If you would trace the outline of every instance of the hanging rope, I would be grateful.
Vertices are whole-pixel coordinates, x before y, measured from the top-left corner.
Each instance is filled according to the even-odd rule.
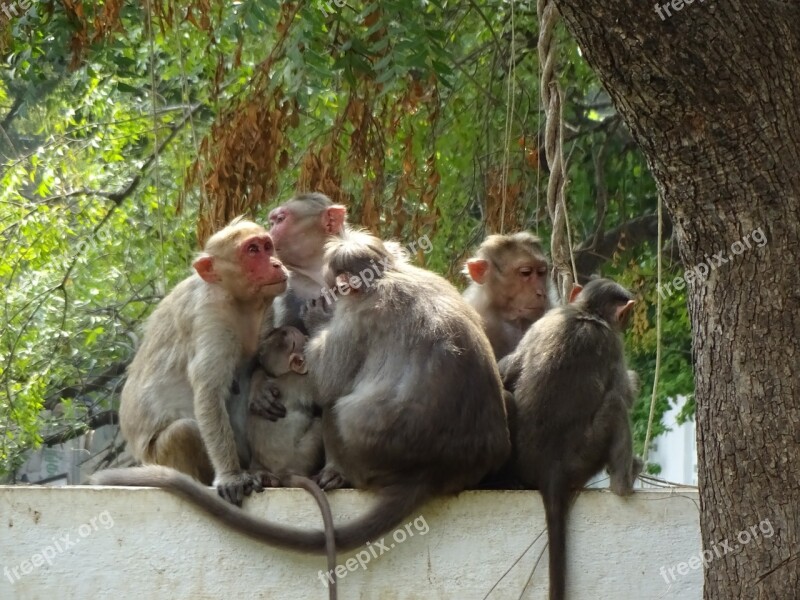
[[[649,414],[643,453],[644,468],[646,469],[652,430],[659,377],[661,357],[661,337],[662,315],[662,298],[659,292],[657,296],[656,319],[656,358],[655,362],[653,387],[650,401]],[[657,290],[661,290],[662,278],[662,228],[663,224],[662,209],[662,201],[660,196],[658,200],[657,213],[658,226],[657,235]]]
[[[576,270],[572,247],[568,215],[565,201],[566,169],[563,151],[563,135],[562,116],[563,94],[555,73],[556,55],[554,40],[554,30],[559,17],[556,7],[552,0],[538,0],[537,7],[540,28],[538,44],[539,61],[541,72],[540,92],[545,112],[545,154],[550,173],[547,190],[547,208],[552,224],[551,255],[553,263],[553,278],[562,301],[566,301],[576,279]]]
[[[499,233],[505,233],[505,220],[508,190],[508,183],[510,164],[510,151],[512,140],[513,117],[515,108],[515,90],[516,68],[515,45],[515,0],[510,2],[511,10],[511,38],[509,58],[507,93],[507,100],[504,130],[504,154],[501,178],[502,200],[501,206],[500,227]]]

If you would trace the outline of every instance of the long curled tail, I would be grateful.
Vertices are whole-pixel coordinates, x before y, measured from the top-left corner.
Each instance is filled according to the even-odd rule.
[[[281,525],[247,514],[239,508],[221,499],[218,495],[190,477],[169,467],[149,465],[145,466],[101,471],[92,476],[90,482],[97,485],[157,487],[165,489],[194,504],[229,527],[256,540],[287,549],[316,554],[328,554],[325,532],[317,530],[307,530]],[[377,501],[365,514],[335,527],[335,546],[342,550],[352,550],[377,538],[402,523],[404,518],[432,495],[426,486],[411,486],[398,484],[377,491]]]

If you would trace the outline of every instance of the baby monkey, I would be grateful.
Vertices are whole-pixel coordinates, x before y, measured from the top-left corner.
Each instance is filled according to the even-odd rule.
[[[307,368],[303,352],[307,338],[296,327],[284,326],[272,330],[261,343],[258,357],[260,366],[253,375],[250,392],[250,405],[256,403],[258,396],[266,388],[277,388],[280,398],[286,409],[286,416],[278,421],[272,421],[251,413],[248,420],[247,434],[252,453],[250,471],[260,476],[262,485],[271,487],[288,486],[292,475],[312,476],[322,467],[323,454],[321,412],[314,403],[314,387],[311,378],[307,376]]]

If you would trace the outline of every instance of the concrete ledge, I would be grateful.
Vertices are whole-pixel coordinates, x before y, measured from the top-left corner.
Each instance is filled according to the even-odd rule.
[[[160,490],[145,488],[40,487],[0,486],[0,598],[41,599],[63,598],[140,599],[228,598],[323,599],[328,595],[318,573],[325,570],[325,559],[274,549],[227,530],[190,505]],[[407,519],[408,525],[384,537],[384,553],[377,544],[358,561],[346,561],[358,553],[338,556],[346,576],[340,580],[340,598],[387,599],[400,598],[483,599],[547,598],[546,537],[541,499],[535,491],[469,491],[456,498],[433,500]],[[569,599],[662,599],[699,600],[702,596],[702,568],[675,569],[700,552],[697,491],[691,489],[639,491],[625,500],[603,490],[582,492],[570,513],[568,531]],[[297,526],[322,526],[314,501],[302,490],[268,490],[246,502],[246,511]],[[330,494],[335,520],[344,520],[362,511],[371,501],[370,494],[342,489]]]

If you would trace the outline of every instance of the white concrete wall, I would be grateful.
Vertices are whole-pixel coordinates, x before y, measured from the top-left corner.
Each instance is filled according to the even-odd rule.
[[[0,487],[0,599],[61,599],[144,600],[198,598],[324,599],[328,596],[317,574],[325,568],[325,559],[270,548],[226,529],[190,505],[160,490],[76,487]],[[364,569],[355,562],[340,583],[340,599],[451,598],[455,600],[546,598],[547,574],[543,509],[537,492],[505,491],[476,491],[430,502],[407,519],[406,541],[387,535],[384,542],[389,551],[369,560]],[[581,493],[570,515],[568,533],[568,596],[572,599],[669,599],[692,600],[701,598],[702,569],[676,568],[700,552],[697,491],[639,491],[626,500],[600,490]],[[322,522],[313,501],[301,490],[270,490],[246,502],[246,511],[298,526],[316,527]],[[330,494],[335,520],[343,520],[364,510],[372,498],[367,494],[344,489]],[[340,565],[355,553],[338,557]]]

